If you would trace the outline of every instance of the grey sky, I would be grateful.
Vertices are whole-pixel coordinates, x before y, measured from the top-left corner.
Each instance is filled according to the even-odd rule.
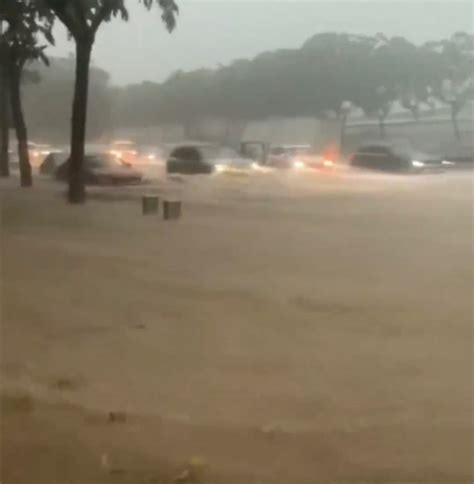
[[[189,70],[200,67],[229,63],[236,58],[251,57],[265,50],[298,47],[308,38],[318,32],[332,31],[371,34],[383,32],[389,35],[402,35],[415,42],[445,37],[458,30],[473,31],[473,12],[472,3],[449,0],[430,2],[418,0],[401,1],[379,0],[370,2],[362,1],[298,1],[292,0],[276,2],[271,0],[257,1],[244,0],[236,1],[216,1],[178,0],[180,11],[177,28],[171,35],[166,32],[161,22],[158,9],[147,13],[137,0],[128,0],[130,19],[127,24],[118,19],[104,26],[99,33],[94,48],[93,59],[95,64],[107,70],[112,76],[112,83],[121,84],[146,80],[161,81],[176,69]],[[57,28],[57,45],[54,49],[54,55],[66,55],[74,50],[72,43],[67,41],[63,28]]]

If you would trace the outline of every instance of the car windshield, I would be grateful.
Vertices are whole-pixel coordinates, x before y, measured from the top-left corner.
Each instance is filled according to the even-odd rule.
[[[310,154],[311,150],[311,146],[282,146],[280,147],[275,147],[271,149],[271,154],[279,156],[283,155],[296,156],[302,156]]]
[[[307,155],[311,153],[311,147],[307,146],[298,146],[296,147],[291,147],[287,149],[288,153],[294,156],[297,155],[302,156]]]
[[[111,143],[112,149],[123,150],[132,150],[136,148],[136,144],[132,141],[115,141]]]
[[[97,155],[91,155],[86,157],[86,161],[90,167],[109,167],[113,168],[125,164],[122,160],[113,155],[109,154],[101,154]]]

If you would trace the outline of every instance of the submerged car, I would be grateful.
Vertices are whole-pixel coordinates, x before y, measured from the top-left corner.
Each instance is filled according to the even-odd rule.
[[[181,145],[174,148],[169,155],[166,166],[168,174],[201,174],[224,173],[234,173],[247,171],[251,169],[253,165],[252,160],[243,157],[233,150],[229,148],[223,148],[212,144],[196,143]]]
[[[106,153],[99,153],[97,154],[89,154],[84,157],[84,176],[86,184],[105,185],[114,185],[137,184],[142,181],[142,174],[131,166],[130,164],[121,160],[114,155]],[[56,179],[64,181],[68,178],[70,159],[68,159],[57,168],[55,172]]]
[[[269,167],[281,169],[294,169],[298,170],[305,169],[328,170],[334,169],[336,165],[332,159],[315,153],[310,145],[279,145],[270,147],[264,164]]]
[[[139,161],[138,153],[138,149],[136,143],[130,140],[114,140],[110,145],[109,149],[109,153],[115,156],[120,160],[133,164]]]
[[[40,166],[45,157],[50,154],[53,149],[51,145],[47,144],[42,144],[31,142],[28,142],[28,147],[30,162],[32,166]]]
[[[444,165],[443,161],[440,157],[419,151],[408,146],[399,146],[388,143],[372,143],[361,146],[352,156],[350,162],[351,166],[355,168],[396,173],[418,173],[432,171],[442,171]]]
[[[141,146],[139,151],[138,158],[140,163],[145,164],[160,164],[164,163],[164,149],[159,146],[153,146],[149,145],[147,146]]]

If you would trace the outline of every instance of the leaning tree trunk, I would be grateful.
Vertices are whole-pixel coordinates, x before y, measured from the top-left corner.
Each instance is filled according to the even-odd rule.
[[[76,73],[73,104],[72,109],[71,132],[71,150],[69,170],[69,187],[68,196],[69,202],[78,204],[85,202],[84,170],[83,170],[85,146],[87,113],[89,74],[89,69],[92,46],[92,41],[76,39]]]
[[[9,177],[9,123],[8,92],[8,83],[4,66],[3,65],[0,74],[0,176],[5,177]]]
[[[21,70],[22,68],[16,65],[12,65],[9,72],[10,88],[10,98],[13,121],[16,133],[18,145],[19,166],[20,170],[20,182],[22,187],[28,187],[32,186],[32,172],[29,159],[28,144],[27,130],[22,107],[20,86],[21,80]]]

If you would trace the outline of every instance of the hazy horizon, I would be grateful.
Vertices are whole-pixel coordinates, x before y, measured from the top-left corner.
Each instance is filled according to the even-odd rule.
[[[302,2],[298,1],[281,2],[266,0],[256,2],[247,0],[219,2],[215,1],[177,0],[180,8],[177,29],[171,34],[167,33],[161,21],[158,8],[148,12],[137,2],[129,5],[130,19],[128,23],[116,18],[99,31],[93,51],[93,63],[111,74],[111,82],[118,85],[140,82],[146,80],[160,82],[176,70],[190,70],[202,67],[215,67],[221,64],[226,64],[238,58],[251,58],[261,52],[281,48],[296,48],[314,34],[331,31],[371,35],[381,31],[389,36],[400,35],[416,43],[447,37],[459,30],[472,32],[472,4],[468,2],[441,1],[429,2],[416,0],[396,2],[390,0],[329,2],[325,1]],[[65,56],[74,52],[74,44],[68,40],[62,24],[55,28],[56,46],[50,50],[50,55]]]

